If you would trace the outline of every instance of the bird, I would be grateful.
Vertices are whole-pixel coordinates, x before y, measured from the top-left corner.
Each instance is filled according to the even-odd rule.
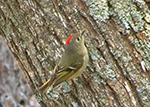
[[[67,40],[66,39],[65,49],[62,55],[58,64],[57,63],[53,70],[53,75],[52,73],[51,78],[46,81],[39,89],[42,93],[47,91],[51,86],[55,87],[64,81],[71,80],[81,75],[86,68],[89,61],[89,58],[88,51],[84,43],[84,36],[80,33],[73,33],[73,34],[69,36]]]

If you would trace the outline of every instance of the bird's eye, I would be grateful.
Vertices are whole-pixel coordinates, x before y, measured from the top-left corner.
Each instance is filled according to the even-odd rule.
[[[82,39],[79,37],[75,40],[80,41]]]

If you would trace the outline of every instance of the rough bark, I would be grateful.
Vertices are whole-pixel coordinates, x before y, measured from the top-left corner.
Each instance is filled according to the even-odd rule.
[[[116,107],[148,107],[150,103],[150,77],[149,79],[150,71],[150,36],[149,25],[150,21],[149,6],[149,1],[135,0],[92,0],[48,0],[50,1],[26,0],[23,1],[19,0],[2,0],[0,3],[0,33],[5,40],[6,40],[9,47],[19,64],[22,71],[25,76],[27,81],[36,97],[42,107],[61,107]],[[64,43],[68,36],[73,32],[80,32],[85,30],[85,42],[89,51],[90,61],[86,70],[81,76],[73,80],[71,84],[64,82],[47,94],[41,95],[38,91],[39,87],[50,78],[52,70],[59,59],[64,48]]]

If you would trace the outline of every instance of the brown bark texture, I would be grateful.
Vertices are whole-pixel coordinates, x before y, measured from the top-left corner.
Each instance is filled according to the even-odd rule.
[[[150,23],[150,0],[75,0],[0,0],[0,35],[3,37],[18,63],[21,70],[35,97],[41,106],[42,107],[149,107],[150,103]],[[39,87],[51,77],[52,71],[55,66],[58,62],[64,49],[65,40],[73,33],[77,32],[81,32],[85,30],[84,37],[85,35],[85,43],[88,49],[90,60],[87,68],[81,76],[72,80],[71,82],[65,82],[43,94],[38,91]]]

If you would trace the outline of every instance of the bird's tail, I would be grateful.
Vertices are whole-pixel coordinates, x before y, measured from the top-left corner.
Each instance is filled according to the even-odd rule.
[[[56,75],[54,73],[51,77],[51,79],[50,79],[42,85],[39,89],[40,92],[43,93],[45,92],[55,83],[56,79]]]
[[[43,93],[47,91],[55,82],[56,80],[56,76],[55,72],[57,67],[57,64],[54,68],[53,73],[50,80],[49,78],[48,81],[45,82],[39,89],[39,91]]]

